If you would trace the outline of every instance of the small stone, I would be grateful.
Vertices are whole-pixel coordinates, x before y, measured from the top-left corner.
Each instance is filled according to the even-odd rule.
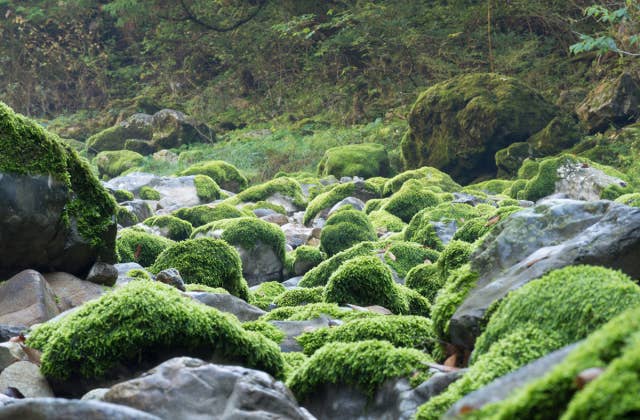
[[[86,280],[90,282],[111,287],[114,286],[118,278],[118,270],[111,264],[100,262],[96,262],[91,269],[88,275]]]
[[[163,270],[156,275],[156,281],[164,283],[174,287],[181,291],[186,291],[185,285],[183,280],[178,270],[174,268],[168,268],[170,269]]]

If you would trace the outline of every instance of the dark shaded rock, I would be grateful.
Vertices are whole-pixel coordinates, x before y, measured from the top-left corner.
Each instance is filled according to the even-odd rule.
[[[16,325],[12,325],[0,324],[0,342],[9,341],[11,338],[16,337],[23,333],[27,328],[26,326]]]
[[[118,270],[111,264],[100,262],[96,262],[92,267],[88,275],[86,280],[93,283],[97,284],[111,287],[116,283],[118,276]]]
[[[105,394],[102,400],[135,408],[158,416],[165,419],[218,419],[222,420],[259,419],[313,419],[305,410],[300,408],[289,390],[280,382],[263,372],[235,366],[227,366],[211,364],[197,359],[182,357],[168,360],[140,377],[115,385]]]
[[[30,326],[34,324],[44,322],[59,314],[60,310],[56,303],[56,299],[53,292],[42,275],[36,271],[32,270],[26,270],[19,273],[8,280],[0,284],[0,324],[19,325],[23,325]]]
[[[151,121],[153,130],[152,143],[157,149],[171,149],[176,148],[184,144],[199,143],[213,143],[216,139],[215,134],[210,128],[203,124],[198,124],[192,119],[187,117],[181,112],[169,109],[164,109],[154,114]]]
[[[80,419],[103,420],[160,420],[160,418],[131,408],[105,402],[72,400],[53,398],[34,398],[9,401],[4,406],[0,406],[0,420],[13,420],[17,419],[26,420],[59,420]]]
[[[143,221],[152,216],[153,216],[154,212],[153,208],[151,206],[147,201],[139,199],[128,201],[121,203],[121,207],[123,207],[133,214],[137,219],[132,220],[126,224],[130,226]]]
[[[186,291],[184,282],[178,270],[174,268],[169,268],[171,269],[166,269],[159,272],[156,276],[156,281],[158,281],[167,284],[176,288],[179,290]]]
[[[221,294],[201,292],[188,292],[187,294],[196,300],[206,305],[217,309],[223,312],[231,313],[237,317],[241,322],[257,320],[261,315],[267,313],[259,308],[249,304],[243,300],[230,294]]]
[[[270,323],[285,333],[285,338],[280,344],[281,351],[286,352],[298,352],[302,351],[302,348],[295,339],[303,333],[318,329],[319,328],[330,326],[330,319],[326,317],[322,316],[311,320],[299,321],[270,321]]]
[[[88,156],[92,156],[103,151],[112,151],[125,149],[126,140],[131,139],[151,140],[152,130],[151,124],[152,120],[152,115],[142,114],[134,114],[127,119],[88,138],[86,144]]]
[[[329,211],[328,217],[337,211],[345,207],[349,206],[356,210],[364,211],[365,203],[361,200],[357,198],[353,197],[347,197],[334,205]]]

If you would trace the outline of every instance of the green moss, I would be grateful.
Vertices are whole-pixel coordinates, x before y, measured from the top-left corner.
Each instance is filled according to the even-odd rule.
[[[452,240],[466,241],[464,242],[473,243],[477,240],[482,237],[486,234],[491,230],[491,225],[487,225],[487,220],[484,218],[474,218],[464,223],[455,233]]]
[[[433,223],[437,222],[448,223],[454,222],[459,226],[463,225],[465,222],[483,215],[485,211],[484,207],[478,206],[474,207],[463,203],[442,203],[435,207],[425,209],[417,213],[411,220],[404,234],[405,240],[418,243],[437,250],[441,250],[443,245],[436,233]],[[493,212],[493,208],[490,208]]]
[[[291,378],[296,371],[308,360],[308,356],[301,352],[289,352],[285,353],[281,353],[284,360],[285,378],[287,379]]]
[[[468,186],[468,188],[477,190],[491,194],[502,194],[506,190],[510,188],[513,182],[509,180],[494,179],[472,184]]]
[[[240,259],[236,250],[224,241],[207,238],[192,239],[176,243],[161,253],[149,270],[154,274],[168,268],[174,268],[178,269],[186,283],[196,283],[214,287],[222,287],[234,295],[246,300],[248,299],[248,287],[246,282],[243,278]]]
[[[317,170],[318,176],[325,176],[332,175],[339,179],[343,177],[350,177],[357,176],[365,178],[369,178],[377,176],[386,176],[389,172],[389,159],[383,144],[365,143],[336,147],[326,150],[324,155],[318,166]]]
[[[377,191],[377,196],[382,196],[384,190],[384,186],[389,179],[385,177],[377,176],[375,177],[371,177],[367,178],[367,183],[370,185],[375,187]]]
[[[286,177],[280,177],[259,185],[253,186],[241,192],[235,196],[227,200],[228,203],[233,205],[245,202],[255,202],[264,201],[276,194],[291,198],[294,205],[302,209],[306,203],[300,184],[294,179]]]
[[[324,287],[318,286],[320,287],[308,288],[302,288],[290,289],[281,294],[274,300],[274,304],[278,307],[296,306],[307,305],[313,303],[319,303],[323,302]]]
[[[148,186],[144,186],[140,188],[139,195],[141,199],[146,200],[160,200],[161,196],[159,192],[153,188],[152,188]]]
[[[219,199],[223,196],[219,186],[214,180],[209,177],[205,175],[194,175],[194,183],[196,190],[197,195],[202,201],[207,202],[211,202]]]
[[[364,209],[365,213],[369,215],[370,214],[374,211],[378,211],[386,202],[386,200],[384,199],[370,199],[365,203],[365,207]]]
[[[324,298],[325,302],[340,304],[353,304],[361,306],[380,305],[397,314],[407,314],[409,309],[407,301],[394,282],[388,267],[375,256],[363,256],[351,259],[342,265],[330,278],[325,290]]]
[[[478,278],[478,274],[470,270],[470,266],[466,265],[451,273],[446,280],[443,288],[441,288],[436,297],[435,302],[432,308],[432,318],[436,335],[444,341],[449,341],[448,331],[450,319],[468,294],[471,289],[475,286]]]
[[[407,314],[413,315],[417,315],[425,317],[431,317],[431,303],[423,296],[418,292],[405,286],[400,284],[396,284],[396,287],[402,295],[404,300],[408,303],[408,310]]]
[[[425,187],[430,186],[435,186],[440,187],[443,191],[452,192],[457,191],[462,187],[451,179],[449,175],[433,167],[423,167],[418,169],[405,171],[388,180],[383,189],[383,196],[388,197],[400,190],[403,185],[409,180],[414,179],[419,180]]]
[[[332,342],[352,343],[367,340],[380,340],[389,342],[397,347],[415,348],[428,353],[435,347],[436,341],[433,333],[431,321],[427,318],[416,316],[393,316],[389,316],[368,318],[350,321],[337,327],[329,328],[321,328],[311,332],[304,333],[296,339],[303,348],[305,354],[311,355],[325,344]]]
[[[304,287],[310,287],[323,286],[327,284],[331,275],[345,262],[355,257],[360,256],[371,255],[380,247],[374,242],[365,242],[358,244],[329,258],[305,274],[302,280],[300,281],[299,286]]]
[[[243,210],[250,210],[253,214],[253,210],[258,209],[269,209],[274,211],[280,214],[287,215],[287,211],[283,206],[265,201],[258,201],[260,202],[248,204],[242,207]]]
[[[240,323],[216,310],[191,300],[172,287],[156,282],[134,281],[82,306],[79,310],[56,322],[47,323],[34,330],[29,339],[29,345],[42,351],[41,372],[50,379],[71,381],[75,378],[91,379],[96,378],[115,379],[118,371],[117,364],[136,364],[141,360],[150,361],[171,353],[171,349],[180,349],[184,354],[199,357],[210,357],[213,353],[219,358],[268,372],[277,377],[283,377],[283,361],[278,348],[275,344],[259,335],[244,330]]]
[[[265,321],[259,321],[252,321],[243,323],[242,326],[245,330],[255,332],[260,334],[266,338],[276,343],[276,344],[280,344],[284,339],[286,335],[279,329],[273,325]]]
[[[342,209],[330,216],[321,232],[320,241],[320,247],[328,256],[332,256],[360,242],[367,241],[375,241],[377,236],[372,224],[364,213],[358,210],[346,209]]]
[[[175,244],[172,240],[134,228],[127,228],[119,231],[116,242],[116,247],[119,258],[119,262],[136,262],[145,267],[151,266],[159,255],[166,249]]]
[[[369,213],[368,217],[375,230],[379,232],[401,232],[407,225],[398,217],[391,214],[386,211],[382,210],[376,210]]]
[[[532,136],[527,141],[533,148],[537,156],[546,156],[555,154],[569,148],[579,141],[582,134],[576,121],[571,117],[567,115],[561,115],[552,119],[547,126]]]
[[[640,193],[631,193],[629,194],[625,194],[620,196],[615,199],[615,202],[627,205],[633,207],[640,207]]]
[[[387,264],[396,271],[399,277],[405,278],[410,270],[414,267],[425,262],[427,260],[434,262],[439,259],[439,253],[433,249],[427,248],[417,243],[401,241],[400,242],[394,241],[389,244],[384,255],[384,259]]]
[[[239,192],[247,188],[248,184],[247,178],[234,166],[226,162],[218,160],[212,160],[198,163],[181,172],[180,175],[206,175],[215,181],[223,189],[234,192]]]
[[[371,397],[379,386],[386,380],[398,377],[407,377],[418,371],[424,371],[428,370],[426,363],[433,361],[429,356],[415,349],[398,349],[388,342],[371,340],[354,343],[330,343],[319,350],[303,365],[298,369],[288,381],[287,384],[298,400],[302,402],[311,397],[317,388],[325,384],[345,384],[354,386]]]
[[[307,225],[312,222],[315,217],[323,210],[328,209],[347,197],[354,196],[356,193],[356,184],[350,181],[349,183],[337,184],[331,187],[331,189],[320,194],[310,201],[306,209],[303,219],[303,223]],[[365,182],[364,187],[365,191],[373,198],[378,196],[377,188],[372,184]]]
[[[143,222],[146,225],[152,227],[156,227],[167,231],[167,237],[173,240],[178,241],[188,239],[192,232],[193,228],[189,222],[170,215],[163,215],[159,216],[154,216],[147,219]]]
[[[107,151],[101,152],[94,158],[93,163],[97,166],[99,175],[103,177],[108,177],[110,178],[118,176],[128,170],[136,167],[140,165],[145,158],[140,154],[132,151],[124,150],[119,150],[117,151]]]
[[[146,270],[142,269],[135,269],[131,270],[126,273],[126,277],[145,280],[152,280],[151,276],[150,275]]]
[[[217,294],[230,294],[227,290],[221,287],[215,287],[207,286],[202,284],[194,283],[189,283],[184,285],[187,292],[203,292]]]
[[[405,285],[410,288],[415,290],[427,299],[430,303],[434,303],[436,295],[444,285],[444,280],[440,274],[441,270],[435,264],[429,263],[414,266],[408,273],[405,280]]]
[[[215,221],[234,218],[245,217],[248,215],[235,207],[225,203],[221,203],[214,206],[210,205],[202,205],[186,208],[182,208],[172,212],[173,216],[191,223],[193,227],[199,227]]]
[[[517,177],[520,179],[528,180],[534,177],[538,173],[539,167],[539,162],[533,159],[528,158],[524,160],[517,173]]]
[[[495,162],[498,169],[498,177],[515,177],[524,160],[531,156],[532,152],[530,144],[526,142],[516,142],[496,152],[495,157]]]
[[[322,263],[327,256],[317,248],[312,246],[302,245],[297,248],[288,254],[286,262],[289,274],[302,275]]]
[[[192,234],[192,238],[206,237],[211,233],[220,230],[222,231],[221,239],[232,245],[241,247],[247,250],[252,250],[261,243],[270,246],[273,251],[284,266],[285,258],[285,237],[283,232],[278,226],[254,217],[240,217],[242,218],[225,219],[209,223],[194,230]]]
[[[151,127],[143,127],[137,128],[130,125],[129,127],[124,127],[121,125],[117,125],[106,129],[88,138],[86,144],[88,154],[95,154],[104,151],[115,151],[124,149],[126,139],[151,139]]]
[[[249,303],[262,309],[267,311],[274,299],[286,291],[286,288],[281,283],[274,281],[260,283],[258,287],[250,292],[250,296]]]
[[[132,212],[129,208],[121,206],[117,206],[116,211],[116,217],[117,223],[123,226],[132,226],[140,222],[136,214]]]
[[[425,189],[423,185],[417,180],[409,180],[403,184],[402,188],[392,195],[382,209],[387,212],[398,217],[407,224],[415,214],[425,208],[433,207],[441,203],[438,196],[429,190]]]
[[[125,190],[117,190],[112,192],[112,194],[115,200],[119,203],[127,201],[130,201],[134,199],[134,195],[132,192]]]
[[[453,240],[444,248],[437,261],[437,266],[440,271],[441,278],[447,278],[450,272],[460,267],[469,262],[469,258],[474,249],[474,248],[470,243],[462,241]]]
[[[367,311],[357,311],[347,308],[341,308],[336,304],[323,302],[321,303],[312,303],[301,306],[290,306],[277,308],[261,316],[260,319],[266,321],[276,320],[291,321],[299,321],[315,319],[323,315],[336,319],[346,320],[373,317],[382,315]]]

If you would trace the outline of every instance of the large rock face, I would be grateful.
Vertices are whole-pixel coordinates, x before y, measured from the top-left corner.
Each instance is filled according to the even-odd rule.
[[[479,273],[477,284],[469,293],[450,320],[449,331],[453,343],[471,350],[479,334],[483,316],[492,303],[503,298],[511,291],[517,289],[552,270],[576,264],[598,265],[621,270],[633,278],[640,277],[640,266],[637,261],[640,250],[640,209],[604,200],[588,202],[563,199],[547,199],[533,208],[517,212],[496,227],[471,257],[471,268]]]
[[[6,402],[4,406],[0,405],[0,420],[22,419],[25,420],[38,419],[57,420],[80,419],[105,420],[160,420],[160,418],[131,408],[97,401],[88,401],[72,400],[53,398],[31,398],[29,399],[18,399]]]
[[[300,420],[313,419],[305,410],[301,409],[288,389],[280,382],[276,381],[266,373],[241,367],[210,364],[200,360],[181,356],[167,361],[138,378],[115,385],[102,397],[103,401],[128,406],[167,419],[284,419]]]
[[[496,74],[483,74],[464,75],[435,85],[422,93],[413,107],[409,116],[410,129],[402,142],[402,156],[406,166],[412,168],[431,166],[447,172],[458,182],[467,183],[480,176],[495,174],[494,154],[511,143],[525,141],[531,136],[544,128],[555,115],[556,109],[540,95],[516,79]]]
[[[86,162],[82,161],[75,152],[58,140],[56,136],[45,131],[35,123],[17,114],[0,102],[0,199],[0,278],[6,278],[26,268],[32,268],[41,271],[63,271],[84,277],[98,257],[105,262],[115,262],[115,242],[116,226],[114,214],[116,204],[93,175]]]

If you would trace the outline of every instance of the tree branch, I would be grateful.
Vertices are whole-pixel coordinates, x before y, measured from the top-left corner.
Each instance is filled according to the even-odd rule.
[[[180,0],[180,4],[188,20],[189,20],[207,29],[217,32],[223,33],[232,31],[245,24],[257,16],[267,3],[267,0],[260,0],[259,3],[254,11],[245,17],[228,26],[220,26],[214,25],[199,18],[189,7],[184,0]]]

